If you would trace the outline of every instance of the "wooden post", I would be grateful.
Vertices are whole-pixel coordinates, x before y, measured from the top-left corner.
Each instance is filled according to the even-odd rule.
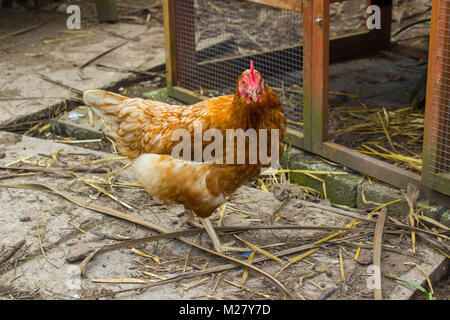
[[[175,30],[174,7],[174,0],[163,0],[163,7],[164,27],[165,45],[166,63],[167,85],[169,93],[170,95],[170,91],[177,81],[176,65],[177,61],[176,56],[176,34]]]
[[[312,4],[312,67],[311,100],[311,131],[312,151],[319,154],[322,150],[323,142],[327,140],[328,132],[328,96],[329,74],[329,0],[314,0]]]
[[[312,95],[311,91],[312,85],[312,65],[313,43],[312,25],[313,17],[313,9],[312,0],[305,0],[303,3],[303,120],[304,124],[303,129],[303,148],[308,151],[312,151]]]

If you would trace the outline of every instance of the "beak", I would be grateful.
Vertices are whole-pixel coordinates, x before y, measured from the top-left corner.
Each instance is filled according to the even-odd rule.
[[[255,103],[259,100],[258,99],[257,88],[250,88],[248,94],[249,92],[249,95]]]

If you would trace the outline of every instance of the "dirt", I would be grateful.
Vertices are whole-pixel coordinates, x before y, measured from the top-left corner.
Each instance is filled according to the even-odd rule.
[[[16,189],[0,188],[0,197],[4,210],[0,229],[7,237],[0,241],[7,246],[25,238],[24,251],[18,253],[0,269],[1,296],[8,299],[34,298],[45,299],[76,299],[132,287],[128,285],[100,284],[91,282],[92,278],[111,279],[123,278],[156,279],[151,275],[146,275],[144,271],[162,277],[176,276],[186,264],[190,271],[205,266],[212,267],[224,264],[221,260],[210,257],[175,240],[163,240],[146,245],[140,245],[135,248],[158,258],[165,264],[158,264],[154,259],[140,256],[126,249],[106,254],[94,259],[88,266],[88,277],[80,279],[83,290],[72,286],[71,273],[74,265],[66,262],[73,248],[80,245],[99,246],[111,243],[111,239],[132,239],[149,235],[149,231],[141,227],[84,209],[52,193]],[[367,286],[368,268],[372,252],[363,250],[357,263],[354,258],[358,246],[345,241],[337,246],[325,242],[319,251],[283,271],[277,278],[294,294],[298,294],[307,299],[319,299],[324,292],[336,288],[327,299],[373,299],[372,292]],[[100,182],[108,175],[96,174],[79,174],[90,179],[130,205],[131,210],[76,179],[45,175],[35,175],[3,180],[7,183],[41,183],[53,186],[91,203],[125,212],[170,230],[179,230],[179,213],[183,211],[181,205],[164,205],[141,190],[131,187],[108,187],[108,183]],[[115,299],[130,298],[136,299],[177,298],[195,299],[213,297],[229,299],[279,299],[277,289],[256,275],[250,274],[245,289],[237,288],[225,280],[240,284],[243,269],[226,272],[215,292],[211,289],[217,278],[207,277],[203,284],[183,292],[180,297],[182,287],[169,285],[162,289],[157,287],[137,295],[133,292],[116,296]],[[25,137],[14,145],[9,143],[16,140],[12,134],[1,134],[2,148],[6,152],[2,163],[32,155],[29,161],[49,161],[58,149],[58,161],[53,167],[75,167],[88,161],[110,158],[111,154],[102,154],[92,150]],[[244,187],[231,196],[223,221],[224,225],[248,225],[269,224],[274,211],[283,202],[275,199],[272,193],[253,188]],[[333,231],[297,230],[254,230],[237,234],[242,238],[259,246],[274,245],[265,249],[276,255],[281,250],[311,243],[329,235]],[[395,235],[385,235],[385,244],[394,246],[400,253],[384,250],[383,256],[382,271],[404,276],[414,268],[402,263],[413,260],[425,268],[430,268],[437,255],[420,241],[417,245],[418,253],[415,258],[410,255],[411,245],[408,237],[399,238]],[[273,224],[324,225],[338,226],[347,224],[349,219],[326,211],[309,208],[299,193],[301,199],[293,199],[278,213],[279,219]],[[35,229],[37,221],[46,231],[42,236],[48,259],[57,265],[59,269],[53,269],[41,255]],[[129,168],[110,176],[109,182],[132,184],[136,182]],[[92,164],[106,169],[110,172],[116,172],[126,164],[126,159]],[[383,291],[386,298],[397,291],[397,284],[387,278],[383,278]],[[271,274],[279,272],[282,266],[273,260],[257,265]],[[347,234],[357,236],[352,242],[371,243],[373,237],[362,234]],[[341,280],[339,251],[342,250],[346,281]],[[222,242],[234,241],[237,246],[243,245],[231,235],[221,235]],[[199,240],[202,245],[210,247],[209,237],[203,236]],[[198,279],[184,281],[189,284],[195,284]],[[30,218],[17,221],[17,216]],[[247,257],[234,254],[245,261]],[[21,205],[17,206],[17,200],[21,198]]]

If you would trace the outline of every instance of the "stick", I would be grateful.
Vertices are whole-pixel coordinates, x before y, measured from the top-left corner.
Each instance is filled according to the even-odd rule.
[[[0,41],[1,41],[11,36],[17,35],[33,30],[38,28],[44,25],[45,24],[41,22],[30,26],[19,29],[6,34],[7,35],[0,36]]]
[[[440,242],[434,239],[433,239],[426,235],[418,232],[417,235],[419,237],[423,240],[434,246],[447,253],[450,253],[450,247],[447,243],[443,242]],[[406,227],[406,225],[397,219],[393,217],[389,217],[389,220],[393,221],[394,223],[400,227]],[[433,236],[441,237],[443,235],[437,234],[433,234]]]
[[[113,51],[134,40],[135,39],[128,39],[111,48],[103,52],[84,63],[80,66],[78,68],[78,72],[79,76],[83,79],[87,79],[83,74],[83,69],[93,62],[106,55]],[[142,32],[135,36],[135,38],[137,38],[141,35],[145,33],[149,28],[147,25],[147,28]]]
[[[72,169],[68,168],[67,169],[61,168],[56,168],[36,167],[32,167],[26,166],[22,167],[18,167],[0,166],[0,169],[9,170],[22,171],[41,172],[45,173],[61,175],[64,177],[73,177],[66,172],[70,171],[76,172],[99,173],[107,173],[107,169],[97,168],[87,168],[83,167],[73,168]]]
[[[43,247],[42,241],[39,228],[39,223],[37,218],[36,223],[36,228],[38,236],[39,244],[41,251],[46,261],[50,264],[57,269],[59,269],[57,265],[56,265],[51,261],[48,258]]]
[[[291,199],[289,196],[288,198],[287,198],[275,209],[271,215],[271,220],[274,220],[276,216],[288,203]]]
[[[97,67],[102,68],[113,70],[117,72],[128,73],[133,73],[138,75],[151,76],[156,76],[157,74],[158,73],[151,72],[134,70],[117,68],[100,64],[95,64]]]
[[[41,78],[45,80],[53,83],[63,87],[69,90],[70,91],[82,96],[83,95],[83,91],[65,84],[62,83],[62,82],[55,80],[52,79],[45,75],[41,74],[39,74]]]
[[[44,99],[56,99],[58,100],[67,99],[67,97],[47,97],[41,96],[43,97],[21,97],[9,98],[5,98],[1,97],[0,100],[1,101],[10,101],[23,100],[27,100]]]
[[[374,239],[373,258],[374,265],[376,266],[379,271],[374,273],[375,279],[375,283],[378,284],[374,286],[374,292],[375,300],[382,300],[381,277],[381,257],[383,237],[383,231],[387,213],[387,209],[383,208],[380,212],[377,221],[375,231]]]

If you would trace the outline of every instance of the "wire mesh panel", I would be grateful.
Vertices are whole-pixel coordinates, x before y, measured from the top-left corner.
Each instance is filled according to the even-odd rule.
[[[429,130],[427,141],[430,145],[424,145],[425,154],[429,157],[428,162],[427,174],[439,185],[444,185],[443,192],[449,194],[450,192],[450,0],[438,0],[433,2],[436,17],[434,15],[436,32],[434,40],[430,47],[431,56],[429,64],[431,80],[428,84],[429,93],[426,99],[429,99],[427,107],[427,114],[429,121],[426,130]]]
[[[421,158],[424,121],[424,91],[423,81],[426,75],[427,67],[423,60],[379,50],[397,46],[395,41],[400,38],[420,37],[420,42],[410,48],[419,51],[426,47],[429,34],[429,23],[423,20],[429,16],[421,0],[410,0],[409,5],[419,13],[413,20],[401,21],[395,18],[406,8],[397,3],[391,4],[387,1],[350,0],[343,3],[330,4],[330,35],[348,36],[356,29],[360,37],[366,37],[367,41],[365,48],[372,48],[370,52],[354,56],[349,59],[337,59],[331,54],[329,90],[335,94],[329,94],[329,140],[353,150],[397,167],[419,176],[421,172]],[[367,22],[372,22],[368,17],[367,11],[369,4],[380,7],[380,18],[385,17],[391,25],[380,25],[380,29],[370,28]],[[380,40],[375,38],[384,32],[383,41],[387,43],[387,48],[379,47]],[[405,28],[398,36],[392,37],[390,33],[395,34]],[[353,46],[348,51],[362,50]],[[412,23],[418,23],[412,28],[406,27]],[[387,10],[391,11],[392,20],[388,15]],[[394,44],[389,44],[391,37]],[[381,8],[389,8],[383,12]]]
[[[249,68],[250,59],[254,61],[255,69],[260,71],[265,81],[278,95],[284,108],[289,126],[300,129],[302,124],[302,15],[298,11],[278,8],[242,0],[174,0],[174,11],[176,59],[176,85],[210,97],[228,94],[234,94],[238,78],[242,71]]]

